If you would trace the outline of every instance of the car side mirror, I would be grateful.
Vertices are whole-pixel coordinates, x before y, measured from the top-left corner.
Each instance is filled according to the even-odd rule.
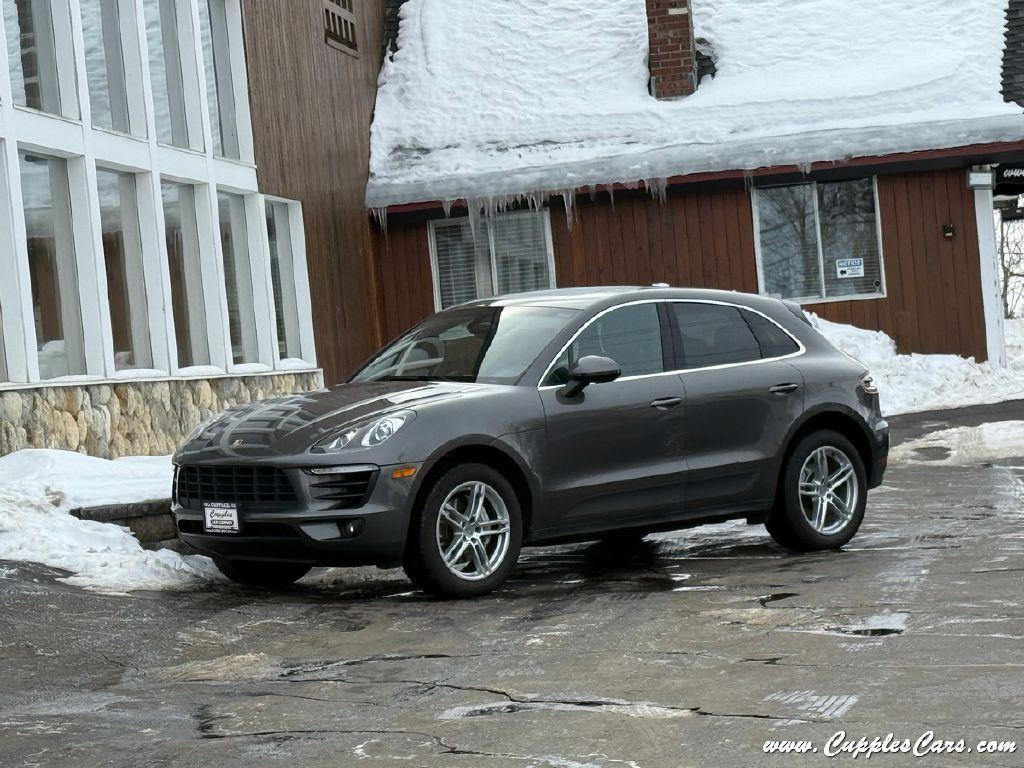
[[[575,397],[590,385],[613,382],[621,376],[621,368],[615,361],[607,357],[593,356],[587,356],[580,359],[571,371],[569,383],[564,387],[561,393],[564,397],[571,398]]]

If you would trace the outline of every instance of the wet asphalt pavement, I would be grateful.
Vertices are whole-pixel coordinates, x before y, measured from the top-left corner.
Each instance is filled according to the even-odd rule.
[[[654,537],[631,550],[592,544],[527,551],[508,586],[490,598],[444,604],[414,593],[399,572],[368,569],[343,573],[340,581],[277,594],[220,587],[185,593],[95,594],[60,583],[60,572],[24,563],[0,563],[0,766],[428,766],[576,768],[860,764],[848,755],[827,759],[825,742],[840,730],[851,739],[896,736],[913,740],[930,730],[940,739],[964,740],[971,754],[875,755],[869,765],[1023,766],[1024,753],[1024,460],[1009,458],[989,465],[947,466],[904,461],[891,468],[884,487],[872,494],[863,531],[844,552],[795,557],[774,546],[762,529],[736,524]],[[916,437],[953,422],[1024,418],[1019,406],[978,416],[947,414],[896,420],[897,429]],[[765,755],[764,743],[808,739],[819,752]],[[979,740],[1017,741],[1015,753],[978,755]]]

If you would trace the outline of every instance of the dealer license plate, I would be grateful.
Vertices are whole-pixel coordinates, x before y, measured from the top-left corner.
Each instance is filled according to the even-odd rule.
[[[224,503],[208,503],[204,505],[205,529],[207,533],[239,533],[239,518],[237,505]]]

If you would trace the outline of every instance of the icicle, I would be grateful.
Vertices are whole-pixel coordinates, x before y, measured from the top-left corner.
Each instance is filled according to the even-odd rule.
[[[442,205],[444,212],[445,218],[450,218],[453,205],[453,200],[442,200]]]
[[[812,171],[812,163],[801,163],[797,166],[802,176],[806,177],[810,175]]]
[[[614,184],[608,184],[607,189],[613,211],[615,207],[614,188]]]
[[[561,192],[561,194],[565,210],[567,229],[571,230],[573,228],[574,220],[574,205],[575,195],[574,191],[570,189],[566,189]]]
[[[386,237],[388,230],[388,217],[387,206],[377,207],[372,209],[372,214],[385,235]]]
[[[667,204],[667,190],[668,184],[667,179],[663,178],[650,179],[643,182],[651,196],[656,198],[663,204]]]
[[[592,202],[596,201],[597,193],[597,185],[591,184],[589,187],[589,192],[590,198]]]

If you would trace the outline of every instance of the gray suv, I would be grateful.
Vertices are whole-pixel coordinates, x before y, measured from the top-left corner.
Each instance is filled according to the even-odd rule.
[[[619,541],[733,518],[764,525],[778,544],[795,551],[837,550],[855,536],[864,516],[868,490],[881,484],[890,437],[866,366],[838,351],[813,329],[798,307],[770,298],[733,293],[655,287],[556,290],[494,298],[457,307],[431,317],[374,356],[349,382],[335,388],[237,407],[200,426],[176,454],[172,509],[183,541],[212,557],[226,576],[245,585],[288,585],[316,566],[402,565],[414,584],[437,595],[463,597],[489,593],[510,575],[522,546],[611,538]]]

